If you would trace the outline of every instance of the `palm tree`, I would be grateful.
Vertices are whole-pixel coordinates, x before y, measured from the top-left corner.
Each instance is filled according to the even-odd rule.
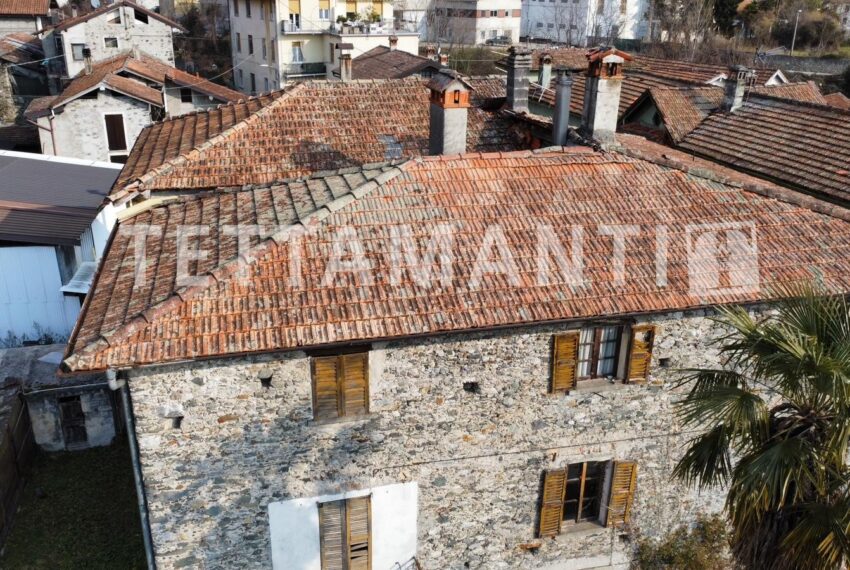
[[[673,474],[690,485],[703,489],[714,485],[729,486],[725,507],[732,531],[731,539],[733,555],[743,567],[753,569],[838,569],[850,561],[850,472],[846,463],[850,428],[850,316],[846,299],[806,290],[778,302],[769,316],[757,319],[740,307],[723,309],[717,320],[732,331],[718,341],[724,368],[689,370],[681,385],[689,385],[689,393],[676,407],[685,428],[710,429],[690,441]]]

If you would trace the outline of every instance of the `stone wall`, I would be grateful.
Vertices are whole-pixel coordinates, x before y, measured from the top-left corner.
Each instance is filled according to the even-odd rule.
[[[61,451],[67,448],[62,429],[59,397],[79,395],[82,408],[85,415],[85,425],[88,444],[75,446],[75,448],[104,446],[112,444],[116,434],[116,429],[111,397],[107,386],[96,389],[71,389],[60,391],[54,390],[44,391],[27,394],[27,400],[35,441],[45,451]]]
[[[658,327],[653,358],[653,379],[648,385],[609,384],[564,395],[548,394],[552,334],[572,328],[567,325],[537,326],[513,330],[374,344],[370,356],[370,415],[362,420],[320,425],[312,421],[309,359],[301,352],[200,362],[132,371],[130,382],[158,567],[270,568],[268,503],[396,483],[419,483],[418,557],[423,568],[523,568],[572,569],[627,566],[635,535],[661,535],[700,512],[720,510],[722,493],[695,494],[669,479],[686,438],[671,413],[678,367],[715,365],[718,353],[706,345],[718,332],[703,312],[652,317]],[[579,461],[607,459],[636,460],[639,467],[632,523],[625,532],[585,523],[530,550],[522,546],[535,541],[542,471]],[[265,367],[273,372],[271,388],[263,388],[257,375]],[[479,382],[478,394],[463,389],[464,382]]]

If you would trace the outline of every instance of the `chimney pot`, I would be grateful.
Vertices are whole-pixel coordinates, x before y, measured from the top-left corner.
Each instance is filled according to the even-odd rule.
[[[729,68],[724,86],[724,97],[721,109],[726,112],[733,112],[742,106],[746,89],[755,76],[754,72],[743,66],[735,65]]]
[[[507,104],[510,109],[516,112],[528,112],[528,92],[529,84],[528,73],[531,67],[531,55],[527,50],[515,46],[510,48],[508,59],[507,80]]]
[[[448,54],[444,53],[440,53],[442,54],[439,54],[439,62],[441,66],[448,66],[448,62],[449,58]]]
[[[92,73],[92,64],[91,49],[86,46],[82,50],[84,61],[85,74],[88,75]]]
[[[581,130],[584,135],[605,143],[614,141],[618,121],[620,97],[623,77],[622,69],[626,61],[633,60],[630,55],[610,47],[601,47],[590,51],[587,56],[589,61],[585,90]]]
[[[351,51],[354,46],[350,43],[338,43],[336,47],[340,51],[338,58],[340,66],[339,68],[340,72],[340,80],[343,82],[350,82],[352,78],[352,64]]]
[[[451,70],[443,70],[434,74],[427,85],[430,91],[430,126],[429,151],[430,155],[451,154],[461,154],[466,152],[467,120],[471,87],[458,73]]]
[[[427,58],[432,60],[437,61],[437,51],[435,46],[431,44],[427,44],[429,45],[426,45],[426,56]]]
[[[398,43],[398,38],[396,35],[392,35],[390,36],[389,37],[389,47],[391,51],[395,51],[397,49]]]
[[[568,70],[559,70],[556,77],[555,106],[553,121],[553,130],[552,134],[553,144],[557,146],[565,146],[568,139],[571,95],[573,80],[572,76]]]
[[[539,72],[538,83],[544,88],[548,88],[552,79],[552,59],[551,54],[545,53],[540,56],[539,63]]]

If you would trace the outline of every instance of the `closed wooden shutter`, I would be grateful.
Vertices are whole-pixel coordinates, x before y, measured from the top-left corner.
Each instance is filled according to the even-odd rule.
[[[320,545],[321,551],[321,570],[345,570],[345,543],[344,539],[345,501],[341,500],[319,504]]]
[[[655,327],[651,325],[640,325],[632,327],[632,335],[628,369],[628,381],[631,383],[638,383],[645,382],[649,376],[653,345],[655,334]]]
[[[338,357],[332,356],[330,357],[317,357],[313,359],[314,402],[313,403],[314,419],[326,419],[339,417],[339,399],[338,374]]]
[[[127,146],[124,127],[124,119],[122,114],[109,114],[104,116],[106,128],[108,147],[110,151],[126,150]]]
[[[357,12],[356,1],[348,0],[346,2],[346,13],[349,14],[356,14]]]
[[[628,523],[636,485],[637,463],[629,461],[616,461],[614,465],[608,509],[607,526],[619,526]]]
[[[560,533],[563,514],[563,506],[566,483],[566,472],[564,469],[544,471],[543,492],[541,506],[539,536],[544,537],[554,536]]]
[[[348,570],[370,570],[371,566],[370,522],[370,497],[348,499],[346,509],[348,537]]]
[[[368,413],[368,353],[360,353],[341,356],[341,386],[342,398],[341,415],[348,416],[362,415]]]
[[[301,3],[300,0],[288,0],[289,12],[291,14],[300,14]]]
[[[576,331],[555,336],[553,346],[552,380],[551,387],[551,392],[564,391],[568,391],[576,387],[577,381],[577,363],[580,333]]]

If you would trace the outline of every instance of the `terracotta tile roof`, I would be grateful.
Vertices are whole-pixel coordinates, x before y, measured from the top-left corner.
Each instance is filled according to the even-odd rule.
[[[754,86],[750,91],[753,94],[767,95],[797,101],[806,102],[824,105],[827,101],[814,81],[804,81],[770,86],[758,85]]]
[[[124,53],[93,64],[91,73],[80,72],[58,96],[33,100],[26,111],[28,117],[34,118],[53,108],[58,108],[102,83],[117,91],[157,106],[163,106],[162,92],[160,88],[152,88],[145,83],[129,76],[135,76],[164,86],[167,80],[212,96],[224,102],[240,100],[244,95],[201,78],[179,70],[145,54],[134,56],[129,53]]]
[[[459,331],[542,322],[678,310],[720,303],[760,301],[780,286],[816,278],[838,291],[850,291],[850,223],[784,202],[640,159],[576,149],[418,158],[388,170],[330,175],[274,186],[186,197],[120,222],[69,346],[65,368],[79,371]],[[723,290],[712,296],[691,292],[688,275],[702,276],[714,258],[686,246],[689,227],[730,222],[743,224],[757,235],[759,290]],[[450,224],[463,238],[452,240],[452,282],[428,287],[411,276],[433,266],[405,260],[399,280],[391,280],[391,236],[403,228],[417,244],[427,243],[438,224]],[[547,283],[538,283],[536,236],[542,222],[567,245],[575,224],[593,239],[583,239],[583,286],[574,286],[558,273]],[[188,251],[210,251],[209,257],[189,265],[190,274],[201,276],[199,282],[187,287],[176,285],[176,248],[173,236],[179,223],[210,227],[210,234],[188,242]],[[285,228],[270,238],[254,238],[242,261],[237,260],[236,237],[223,235],[223,227],[235,223],[288,226],[298,217],[309,231],[294,242]],[[513,254],[516,272],[484,273],[477,282],[472,273],[486,236],[501,238]],[[641,232],[627,239],[624,285],[614,286],[611,237],[598,237],[602,225],[639,225]],[[325,275],[341,240],[358,251],[352,229],[364,253],[372,278],[352,272]],[[667,285],[656,286],[654,226],[662,224],[668,228]],[[136,281],[135,234],[148,232],[141,281]],[[294,251],[300,252],[300,284],[289,273]]]
[[[44,16],[48,15],[50,0],[0,0],[0,15],[9,16]]]
[[[132,192],[187,190],[269,183],[318,171],[381,161],[392,157],[425,155],[428,151],[429,117],[428,91],[419,79],[413,77],[399,80],[369,80],[346,83],[321,81],[300,83],[283,94],[279,92],[251,104],[241,104],[169,120],[149,126],[141,134],[111,194],[114,200],[123,197],[127,184],[133,184]],[[509,131],[510,123],[496,114],[473,106],[468,117],[468,150],[512,150],[516,146]],[[494,89],[497,79],[470,80],[473,86],[485,84],[485,92]]]
[[[627,73],[624,77],[621,89],[621,95],[619,107],[619,116],[622,117],[626,110],[646,92],[648,88],[663,86],[680,86],[680,83],[660,77],[635,73]],[[570,107],[571,114],[582,116],[586,78],[583,73],[573,74],[573,82]],[[531,83],[529,91],[529,101],[535,101],[551,107],[555,104],[554,79],[549,88],[544,90],[537,83]]]
[[[689,133],[699,125],[711,112],[720,107],[723,101],[724,93],[722,88],[707,86],[680,88],[652,88],[649,93],[654,102],[668,134],[674,143],[678,143]]]
[[[645,73],[651,74],[669,79],[690,83],[704,84],[722,75],[726,76],[729,66],[695,63],[686,61],[667,59],[636,54],[629,67],[633,70],[639,70]],[[756,85],[764,85],[778,72],[778,69],[753,69],[756,74]]]
[[[139,11],[175,29],[185,33],[187,30],[178,23],[158,13],[148,9],[130,0],[117,0],[110,4],[106,4],[95,10],[75,17],[65,19],[51,29],[58,31],[64,30],[106,13],[120,6],[127,6]]]
[[[352,79],[398,79],[417,74],[426,69],[439,69],[441,64],[430,59],[399,50],[392,50],[386,46],[377,46],[352,59]]]
[[[830,200],[845,202],[850,199],[850,112],[826,106],[790,101],[764,96],[750,98],[740,109],[732,113],[715,113],[705,120],[680,143],[681,148],[718,162]]]
[[[0,39],[0,60],[11,63],[18,64],[24,64],[43,59],[44,55],[40,40],[33,35],[26,33],[11,33]]]
[[[847,96],[840,92],[836,92],[831,94],[823,96],[827,104],[833,107],[841,109],[850,110],[850,100]]]

